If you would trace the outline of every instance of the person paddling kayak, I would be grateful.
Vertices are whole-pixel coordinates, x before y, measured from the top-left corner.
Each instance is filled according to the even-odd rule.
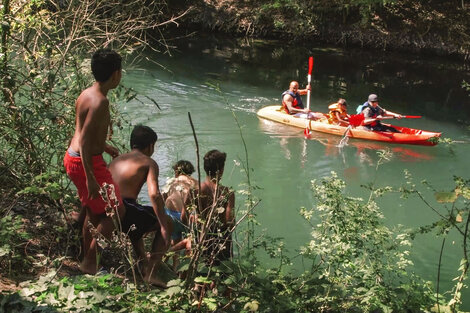
[[[381,122],[376,119],[383,117],[391,117],[401,119],[402,115],[389,111],[385,110],[378,105],[378,96],[375,94],[370,94],[367,101],[362,106],[362,111],[361,113],[364,117],[363,125],[367,128],[374,131],[391,132],[399,132],[397,129],[391,126],[381,124]]]
[[[299,89],[299,83],[296,81],[292,81],[290,84],[289,89],[282,93],[282,106],[281,110],[288,114],[293,115],[304,118],[314,119],[315,118],[312,112],[308,109],[304,108],[304,106],[301,97],[302,95],[306,95],[311,88],[309,84],[305,89]]]

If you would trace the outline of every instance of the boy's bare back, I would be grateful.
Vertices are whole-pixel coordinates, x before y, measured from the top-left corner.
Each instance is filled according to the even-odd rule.
[[[206,180],[201,185],[201,190],[199,194],[201,203],[201,213],[204,218],[207,218],[211,208],[215,204],[216,210],[219,208],[224,208],[223,212],[216,211],[218,216],[223,225],[227,227],[233,223],[233,209],[235,200],[235,196],[233,192],[227,187],[220,184],[217,186],[218,190],[216,194],[216,185],[214,182]]]
[[[122,198],[137,199],[139,193],[143,185],[149,178],[155,171],[158,178],[158,164],[151,158],[138,151],[131,151],[131,152],[121,155],[113,160],[110,164],[109,168],[116,183],[120,186]]]
[[[96,83],[90,87],[83,91],[76,101],[76,119],[75,132],[70,145],[70,148],[75,151],[80,152],[80,143],[84,143],[90,150],[90,155],[97,155],[103,153],[105,149],[105,142],[107,137],[110,121],[109,102],[105,94],[100,90],[99,85]]]
[[[168,195],[165,202],[165,206],[169,209],[174,211],[181,212],[185,206],[188,201],[189,197],[192,197],[191,192],[197,188],[197,180],[189,176],[184,175],[180,175],[172,181],[168,191]]]

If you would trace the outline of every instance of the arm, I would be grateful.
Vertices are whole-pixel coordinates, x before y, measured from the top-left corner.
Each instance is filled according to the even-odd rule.
[[[115,147],[108,144],[105,144],[105,148],[104,151],[108,154],[114,159],[115,158],[120,154],[119,150]]]
[[[341,116],[339,112],[338,111],[334,111],[334,113],[337,119],[340,123],[338,124],[344,124],[349,125],[349,122],[346,120],[341,118]]]
[[[369,108],[365,108],[362,113],[364,115],[364,119],[362,123],[362,125],[367,125],[371,124],[377,120],[378,119],[374,118],[371,117],[372,113],[370,109]]]
[[[120,154],[119,150],[115,147],[108,144],[105,144],[105,148],[104,151],[108,154],[114,159],[115,158]],[[107,140],[110,141],[112,140],[113,132],[113,128],[112,119],[110,119],[108,135]]]
[[[384,110],[384,116],[392,116],[394,118],[401,119],[402,117],[402,115],[395,113],[390,111]]]
[[[311,90],[311,86],[309,85],[307,85],[305,89],[299,89],[297,92],[301,95],[307,95],[308,91]]]
[[[92,145],[96,143],[94,139],[99,128],[99,124],[106,115],[107,105],[106,100],[98,104],[94,104],[90,105],[81,131],[79,143],[80,151],[79,150],[81,156],[85,174],[88,193],[88,199],[94,199],[99,197],[99,191],[100,187],[97,182],[93,171],[92,156]]]
[[[168,248],[170,241],[170,233],[168,227],[168,222],[166,214],[164,210],[164,205],[163,198],[161,194],[159,189],[158,182],[159,169],[157,164],[154,160],[150,159],[150,164],[147,179],[148,194],[153,208],[159,222],[161,234]]]
[[[188,186],[188,190],[185,192],[183,200],[183,206],[181,212],[181,221],[182,221],[184,225],[189,225],[189,224],[188,217],[189,219],[188,213],[186,208],[194,203],[195,200],[194,193],[195,190],[190,186]]]
[[[307,113],[310,111],[306,109],[298,109],[294,108],[292,102],[293,104],[293,98],[291,95],[287,94],[286,94],[283,99],[283,101],[286,105],[287,106],[290,113]]]

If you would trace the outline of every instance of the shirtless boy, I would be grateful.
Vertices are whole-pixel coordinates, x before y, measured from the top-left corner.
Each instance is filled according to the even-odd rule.
[[[131,151],[116,158],[110,163],[109,169],[115,182],[119,186],[126,210],[126,214],[122,222],[123,231],[128,233],[139,261],[143,262],[144,281],[163,287],[167,286],[154,274],[158,264],[169,246],[170,238],[169,221],[165,213],[163,199],[159,189],[158,179],[159,171],[158,164],[150,157],[154,152],[157,135],[152,129],[146,126],[138,125],[132,130],[130,142]],[[136,202],[139,193],[144,183],[147,183],[149,198],[152,206],[143,206]],[[147,257],[144,248],[143,235],[156,230],[149,259]],[[136,229],[132,230],[130,225],[135,225]]]
[[[119,188],[115,185],[103,159],[102,153],[106,152],[114,157],[119,154],[118,150],[105,143],[110,125],[110,115],[109,102],[107,98],[107,93],[119,85],[121,78],[121,57],[114,51],[107,49],[102,49],[95,52],[92,57],[91,68],[96,81],[81,93],[76,102],[76,115],[75,132],[64,158],[64,165],[68,175],[75,185],[84,210],[86,210],[86,215],[83,227],[84,257],[80,265],[80,270],[85,273],[95,274],[97,270],[97,244],[96,239],[92,237],[87,225],[90,221],[101,234],[108,238],[110,237],[114,228],[112,218],[106,214],[107,203],[99,195],[100,187],[105,183],[114,185],[117,202],[111,204],[113,208],[108,209],[108,214],[112,215],[115,206],[119,216],[123,216],[124,210],[120,198]]]
[[[193,166],[189,161],[181,160],[173,165],[173,169],[175,174],[175,178],[171,180],[165,200],[166,212],[171,218],[181,224],[187,225],[188,215],[186,208],[187,205],[193,197],[192,193],[198,186],[197,180],[190,176],[195,171]],[[172,238],[172,245],[180,241],[182,237],[182,231],[184,230],[184,226],[182,226],[180,231],[173,231]]]
[[[166,193],[166,198],[165,203],[167,215],[172,219],[173,225],[173,229],[171,237],[172,241],[170,251],[177,251],[183,249],[190,250],[191,244],[191,239],[189,238],[182,240],[183,234],[188,224],[188,217],[187,206],[194,198],[194,192],[198,187],[198,181],[190,175],[195,171],[194,167],[189,161],[183,160],[178,160],[173,166],[175,177],[170,180],[168,184],[168,190]],[[175,254],[173,260],[174,270],[178,264],[178,255]]]
[[[201,185],[201,189],[199,193],[201,206],[199,212],[204,220],[209,218],[210,212],[213,209],[212,219],[209,224],[210,226],[204,244],[207,248],[206,255],[210,261],[216,264],[221,261],[231,258],[232,254],[232,243],[230,230],[233,226],[235,222],[234,214],[235,196],[233,191],[219,183],[224,171],[224,167],[226,158],[226,154],[217,150],[210,150],[204,157],[204,169],[206,173],[206,179]],[[220,232],[223,236],[218,236]]]

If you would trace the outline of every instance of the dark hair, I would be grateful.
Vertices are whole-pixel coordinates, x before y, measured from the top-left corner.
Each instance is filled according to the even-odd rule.
[[[341,98],[336,102],[345,106],[347,106],[347,103],[345,99]]]
[[[212,150],[208,152],[207,152],[204,157],[204,169],[206,173],[209,177],[216,177],[218,173],[218,172],[223,171],[226,158],[226,153],[218,151],[219,150]]]
[[[186,160],[179,160],[172,167],[176,174],[180,175],[178,174],[191,175],[195,171],[194,167],[191,162],[190,162]]]
[[[146,148],[157,141],[158,137],[156,133],[150,127],[141,125],[136,125],[131,133],[130,142],[131,149],[137,149],[141,150]]]
[[[100,82],[104,82],[108,80],[115,71],[121,70],[121,66],[122,60],[120,55],[116,52],[110,49],[98,49],[93,55],[91,61],[91,69],[94,77],[96,81]]]

